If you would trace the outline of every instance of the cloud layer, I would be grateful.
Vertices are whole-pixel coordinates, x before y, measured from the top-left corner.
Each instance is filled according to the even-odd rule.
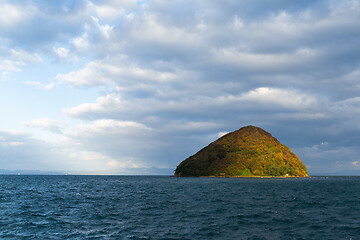
[[[133,167],[175,168],[178,163],[224,133],[249,124],[261,126],[295,151],[309,168],[310,172],[324,172],[359,168],[359,123],[360,51],[358,46],[360,39],[360,2],[356,0],[334,1],[303,1],[295,3],[283,0],[277,0],[268,5],[258,1],[228,1],[219,3],[206,1],[153,1],[71,1],[52,3],[45,1],[10,2],[2,1],[0,12],[0,72],[3,80],[35,66],[51,66],[52,78],[44,78],[40,73],[36,79],[23,79],[22,83],[51,91],[66,98],[73,98],[65,93],[71,89],[92,95],[88,99],[74,98],[57,107],[58,112],[72,124],[64,125],[62,119],[53,119],[46,115],[26,121],[25,125],[47,130],[61,137],[64,145],[56,146],[57,151],[65,154],[80,169],[83,161],[93,162],[85,170]]]

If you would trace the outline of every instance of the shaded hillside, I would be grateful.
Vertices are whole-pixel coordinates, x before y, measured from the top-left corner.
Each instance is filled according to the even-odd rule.
[[[227,134],[199,151],[199,152],[183,161],[175,170],[175,176],[219,176],[225,174],[225,176],[308,176],[306,168],[299,158],[287,147],[281,143],[269,133],[260,128],[252,126],[247,126],[235,131]]]

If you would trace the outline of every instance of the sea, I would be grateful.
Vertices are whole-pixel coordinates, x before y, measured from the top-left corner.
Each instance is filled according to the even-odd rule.
[[[0,180],[0,239],[360,239],[360,177],[320,177],[298,178],[178,178],[167,176],[34,176],[1,175]]]

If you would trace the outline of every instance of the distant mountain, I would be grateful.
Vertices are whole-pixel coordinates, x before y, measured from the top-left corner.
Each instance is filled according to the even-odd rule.
[[[169,176],[173,174],[173,169],[167,168],[160,168],[153,167],[149,168],[124,168],[105,171],[104,170],[103,174],[124,175],[169,175]],[[102,174],[100,171],[99,174]]]
[[[343,170],[341,171],[332,172],[316,173],[312,173],[311,176],[360,176],[360,170]]]
[[[97,171],[72,171],[68,172],[52,171],[29,170],[14,170],[0,169],[0,175],[167,175],[171,176],[174,171],[173,169],[169,168],[158,168],[152,167],[150,168],[124,168],[111,170]]]
[[[167,175],[169,176],[173,174],[173,169],[167,168],[158,168],[152,167],[150,168],[125,168],[108,170],[96,171],[71,171],[67,172],[53,171],[28,170],[12,170],[0,169],[0,175]]]
[[[166,175],[171,176],[173,173],[173,169],[167,168],[160,168],[152,167],[150,168],[126,168],[110,169],[106,170],[90,171],[76,171],[70,172],[70,174],[75,175]]]
[[[213,142],[194,155],[181,162],[175,171],[175,176],[182,176],[186,177],[195,176],[271,176],[291,176],[302,177],[309,176],[306,167],[299,158],[289,148],[282,144],[275,138],[271,134],[260,128],[252,126],[247,126],[230,133]]]

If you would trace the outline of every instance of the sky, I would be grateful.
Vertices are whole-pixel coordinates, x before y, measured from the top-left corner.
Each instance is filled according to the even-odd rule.
[[[170,175],[179,163],[222,135],[248,125],[258,126],[269,132],[298,155],[307,167],[310,174],[360,170],[360,0],[305,0],[299,1],[277,0],[270,1],[250,0],[205,1],[201,0],[148,0],[96,1],[0,0],[0,168],[11,170],[33,170],[91,174],[164,173]]]

